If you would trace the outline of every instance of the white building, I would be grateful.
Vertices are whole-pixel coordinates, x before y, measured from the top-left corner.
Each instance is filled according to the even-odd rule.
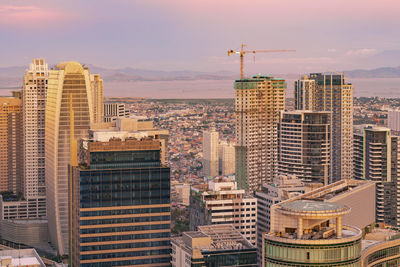
[[[104,122],[110,122],[114,121],[118,118],[129,118],[130,116],[130,111],[127,109],[126,108],[124,103],[105,103],[104,106]]]
[[[23,136],[24,140],[23,145],[23,192],[24,198],[30,202],[41,206],[35,209],[41,209],[42,212],[34,214],[28,218],[34,218],[46,216],[45,204],[46,193],[45,176],[45,115],[47,86],[49,73],[48,66],[44,59],[34,59],[29,68],[25,73],[24,82],[22,92],[23,118]]]
[[[388,113],[388,128],[389,128],[394,131],[400,131],[400,110],[398,109],[394,109],[396,110],[389,110]]]
[[[218,149],[219,137],[219,133],[215,131],[215,129],[210,130],[212,131],[207,131],[203,132],[203,175],[206,176],[218,176],[219,172],[219,164]]]
[[[235,148],[233,144],[231,143],[224,142],[220,142],[219,145],[219,164],[220,174],[224,176],[235,174]]]
[[[244,190],[237,189],[237,183],[233,180],[229,178],[216,178],[208,182],[208,189],[203,191],[196,188],[192,188],[190,202],[190,230],[196,230],[196,227],[203,225],[220,224],[231,224],[252,243],[256,244],[256,227],[257,205],[257,200],[255,197],[246,195]]]

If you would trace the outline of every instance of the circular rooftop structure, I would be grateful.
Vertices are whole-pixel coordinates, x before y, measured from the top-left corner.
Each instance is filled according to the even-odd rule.
[[[280,212],[291,215],[305,217],[309,217],[309,216],[313,217],[317,216],[318,217],[323,216],[321,217],[341,216],[346,214],[350,212],[350,208],[338,203],[332,202],[328,202],[309,200],[298,200],[292,202],[284,203],[280,205]]]

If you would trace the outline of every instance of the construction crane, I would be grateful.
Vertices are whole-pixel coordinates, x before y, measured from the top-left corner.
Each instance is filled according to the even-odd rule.
[[[248,53],[254,53],[252,54],[259,53],[266,53],[285,52],[294,52],[297,50],[285,50],[281,49],[277,50],[245,50],[243,49],[247,46],[244,44],[241,45],[241,50],[239,51],[230,50],[227,52],[229,57],[232,54],[239,54],[240,56],[240,67],[241,79],[245,78],[244,77],[244,55]]]

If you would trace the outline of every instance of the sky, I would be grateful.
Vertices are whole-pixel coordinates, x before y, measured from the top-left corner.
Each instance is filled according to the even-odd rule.
[[[250,49],[296,49],[293,53],[263,53],[246,56],[245,71],[256,73],[300,73],[324,71],[338,71],[400,65],[400,33],[399,0],[276,0],[127,0],[0,0],[0,67],[28,65],[33,57],[42,57],[52,64],[63,61],[73,60],[106,68],[133,68],[171,71],[178,70],[189,70],[210,72],[221,71],[239,71],[239,59],[237,55],[228,57],[226,52],[231,49],[238,50],[243,42]]]

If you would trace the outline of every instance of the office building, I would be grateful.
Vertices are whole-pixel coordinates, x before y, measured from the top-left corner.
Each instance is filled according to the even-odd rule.
[[[45,201],[46,195],[45,191],[46,187],[45,182],[45,118],[46,98],[49,72],[48,65],[44,59],[33,59],[28,70],[25,71],[24,82],[22,92],[23,118],[23,160],[24,164],[23,173],[23,196],[30,204],[37,203],[36,209],[41,211],[29,218],[33,219],[41,217],[45,217],[46,211]]]
[[[333,183],[341,179],[351,179],[353,174],[353,85],[345,82],[343,74],[328,74],[314,73],[306,76],[295,82],[295,110],[301,110],[324,111],[330,112],[328,123],[330,126],[330,137],[331,141],[330,150],[330,172]]]
[[[306,182],[318,183],[322,183],[326,185],[330,182],[330,170],[329,166],[330,154],[330,130],[328,122],[329,112],[324,112],[302,111],[299,110],[290,112],[281,112],[278,127],[278,173],[285,175],[295,175],[300,179]]]
[[[93,110],[94,122],[96,123],[100,123],[104,121],[104,114],[103,93],[103,81],[98,74],[92,74],[91,76],[90,74],[90,79],[92,91],[92,95],[93,99],[92,101],[93,105]]]
[[[104,106],[104,122],[110,122],[114,121],[118,118],[129,118],[130,116],[130,111],[127,109],[126,108],[124,103],[105,103]]]
[[[138,139],[129,137],[124,140],[113,138],[106,142],[95,140],[82,140],[80,144],[78,165],[71,168],[71,179],[71,266],[170,266],[170,253],[171,249],[170,240],[171,217],[170,204],[170,168],[161,164],[161,148],[160,141],[149,137]]]
[[[400,183],[399,179],[400,169],[400,141],[398,136],[392,136],[389,128],[372,126],[368,126],[363,129],[362,133],[354,135],[355,144],[354,157],[355,166],[354,173],[356,179],[370,180],[376,182],[376,223],[385,223],[394,226],[400,226],[400,212],[398,211],[400,207]]]
[[[219,159],[218,152],[219,136],[218,132],[216,132],[214,128],[210,131],[204,131],[203,134],[203,175],[206,176],[218,176],[219,174]]]
[[[213,180],[209,181],[205,190],[194,188],[191,189],[190,204],[190,230],[192,231],[196,230],[198,226],[216,224],[231,224],[246,238],[252,243],[256,244],[256,227],[257,205],[257,200],[252,196],[247,195],[243,189],[237,189],[237,184],[232,178],[216,178]]]
[[[358,227],[343,224],[343,217],[350,213],[351,209],[347,206],[339,203],[310,200],[294,200],[296,201],[284,202],[276,205],[275,213],[272,218],[270,232],[263,235],[263,266],[346,266],[351,267],[360,266],[361,254],[361,246],[362,232]]]
[[[400,110],[398,109],[388,110],[388,128],[389,128],[394,131],[399,132],[400,132]]]
[[[236,80],[234,84],[235,92],[235,106],[236,160],[236,179],[240,188],[247,189],[254,191],[260,188],[263,183],[270,181],[277,175],[277,163],[278,159],[277,150],[277,124],[279,120],[279,111],[285,110],[285,95],[286,83],[284,79],[274,78],[267,76],[254,76],[253,78]]]
[[[235,147],[233,143],[229,143],[225,141],[219,143],[218,155],[219,157],[219,174],[225,176],[231,175],[235,174]]]
[[[93,101],[89,70],[77,62],[66,62],[58,64],[49,74],[46,103],[45,122],[45,171],[47,214],[48,218],[50,241],[60,255],[67,255],[69,250],[69,221],[68,198],[68,188],[69,182],[68,167],[71,158],[77,152],[70,149],[70,142],[71,136],[77,140],[88,137],[88,132],[90,124],[94,122],[93,105]],[[74,121],[70,118],[74,117]]]
[[[0,192],[11,191],[16,194],[21,191],[22,177],[21,169],[23,168],[22,153],[22,124],[21,115],[22,109],[21,100],[17,98],[7,97],[0,97]]]
[[[198,231],[184,232],[182,236],[172,238],[172,254],[171,252],[172,259],[171,263],[173,267],[190,267],[194,266],[217,267],[240,266],[253,267],[257,266],[256,252],[256,248],[247,240],[231,225],[222,224],[220,225],[200,226]]]

